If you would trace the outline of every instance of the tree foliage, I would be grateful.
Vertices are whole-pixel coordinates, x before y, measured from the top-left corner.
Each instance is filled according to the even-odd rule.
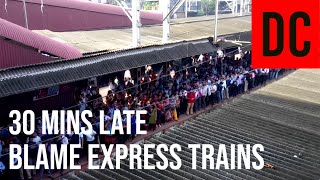
[[[215,2],[216,4],[215,0],[201,0],[201,12],[198,13],[200,14],[209,15],[213,15],[215,11]]]
[[[143,5],[143,9],[146,10],[152,10],[153,7],[159,6],[159,2],[144,2]]]

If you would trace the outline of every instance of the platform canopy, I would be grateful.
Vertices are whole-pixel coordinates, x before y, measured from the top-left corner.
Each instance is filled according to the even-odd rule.
[[[68,83],[117,72],[140,67],[148,65],[161,63],[210,52],[214,52],[217,48],[207,39],[195,40],[197,41],[175,43],[164,45],[156,45],[140,48],[97,54],[75,59],[63,60],[46,63],[37,64],[16,68],[8,69],[0,71],[0,97],[3,97],[16,94],[49,87],[56,85]]]

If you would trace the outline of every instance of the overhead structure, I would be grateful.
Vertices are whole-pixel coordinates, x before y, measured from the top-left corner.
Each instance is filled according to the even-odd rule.
[[[217,42],[217,36],[218,24],[218,20],[219,6],[219,0],[216,0],[215,9],[215,25],[214,29],[215,27],[214,34],[214,40],[216,44]]]
[[[251,10],[252,0],[244,0],[244,11],[247,13],[251,13]]]
[[[129,9],[126,4],[125,2],[121,1],[121,2],[118,0],[116,0],[116,1],[118,5],[119,6],[120,6],[123,11],[130,20],[132,23],[132,18],[130,12],[128,11]]]
[[[188,16],[188,0],[185,0],[185,18],[189,17]]]
[[[243,15],[243,13],[250,13],[251,9],[250,6],[251,8],[251,0],[221,0],[221,2],[225,2],[229,8],[232,12],[234,14]]]
[[[140,0],[132,0],[132,8],[130,9],[124,1],[122,1],[116,0],[117,3],[121,8],[126,15],[130,20],[132,23],[132,47],[138,47],[141,45],[141,41],[140,37],[141,37],[140,33],[140,29],[142,25],[141,23],[140,12],[141,7]],[[131,9],[131,13],[130,11]]]
[[[170,0],[169,1],[169,10],[168,14],[163,18],[165,19],[169,16],[171,16],[175,14],[179,8],[183,5],[186,0],[178,0],[174,6],[173,6],[171,10],[170,5]]]
[[[220,2],[224,2],[232,12],[234,14],[236,14],[237,10],[236,12],[236,8],[237,0],[219,0]]]
[[[185,4],[185,18],[189,17],[188,16],[188,12],[192,10],[191,7],[198,4],[196,3],[200,0],[184,0]]]
[[[240,10],[239,8],[239,15],[241,16],[245,13],[251,13],[251,7],[252,1],[250,0],[237,0],[237,9],[239,5]],[[236,12],[236,13],[238,12],[238,8]]]
[[[5,0],[5,7],[4,5],[6,13],[8,12],[7,9],[8,4],[7,0]]]
[[[43,13],[43,9],[44,7],[43,0],[41,0],[41,4],[40,8],[42,15]]]
[[[143,48],[135,48],[127,50],[111,52],[105,54],[82,57],[74,59],[64,60],[57,61],[53,63],[39,63],[27,66],[2,70],[0,70],[0,98],[3,97],[44,88],[50,87],[61,84],[66,84],[70,82],[74,82],[112,73],[149,65],[162,63],[197,55],[215,51],[216,47],[206,38],[192,41],[187,41],[168,44],[159,46],[155,45]]]
[[[170,0],[164,0],[160,1],[160,7],[162,8],[163,16],[163,38],[162,43],[167,43],[169,41],[170,37],[170,17],[177,12],[177,10],[187,1],[185,0],[181,0],[177,1],[175,5],[174,5],[171,10],[170,5]],[[186,4],[185,5],[186,7]]]
[[[28,18],[26,4],[26,0],[23,0],[23,6],[24,12],[25,24],[25,28],[28,29],[29,29],[28,24]]]
[[[191,7],[199,1],[197,0],[185,0],[186,4],[186,7],[187,11],[191,11]]]
[[[141,43],[140,36],[140,29],[141,25],[140,20],[140,0],[132,0],[132,7],[131,11],[132,17],[132,46],[135,47],[139,47]]]
[[[163,20],[163,34],[162,43],[167,43],[169,41],[170,37],[170,13],[169,15],[170,11],[170,0],[164,0],[160,1],[162,2]]]

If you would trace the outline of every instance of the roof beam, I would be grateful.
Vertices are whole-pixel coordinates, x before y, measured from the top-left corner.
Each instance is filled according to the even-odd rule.
[[[225,2],[230,9],[230,11],[231,9],[233,14],[234,12],[234,5],[236,1],[237,0],[232,0],[230,4],[230,0],[220,0],[221,2]]]
[[[121,8],[126,15],[130,20],[132,23],[132,18],[131,13],[127,11],[127,7],[126,9],[123,4],[118,0],[115,0],[117,3]]]
[[[163,34],[162,43],[167,43],[169,41],[170,37],[170,26],[169,22],[170,16],[168,16],[170,12],[170,0],[162,0],[163,5],[162,3],[163,19]]]
[[[140,27],[142,26],[140,22],[140,0],[132,0],[132,7],[131,11],[132,19],[132,46],[135,47],[139,47],[141,42],[140,39]]]
[[[173,10],[171,14],[171,15],[175,14],[180,7],[187,1],[185,0],[180,0],[177,4],[175,8]]]
[[[8,3],[7,5],[7,0],[5,0],[5,10],[7,13],[7,7]]]
[[[218,32],[217,34],[218,28],[218,19],[219,5],[219,0],[216,0],[215,9],[215,20],[214,35],[214,40],[216,44],[217,42],[218,38],[217,40],[217,36]]]
[[[170,9],[170,0],[168,1],[169,7],[169,12],[164,14],[166,14],[166,16],[164,16],[163,21],[164,21],[168,18],[170,18],[170,16],[176,13],[176,12],[186,0],[180,0],[175,4],[171,10]],[[167,3],[166,1],[165,3]]]
[[[194,5],[195,2],[196,4],[197,0],[186,0],[188,3],[188,11],[192,10],[191,9],[191,6]]]
[[[140,29],[142,25],[140,22],[140,5],[140,0],[132,0],[132,2],[131,13],[127,11],[129,9],[126,3],[123,1],[116,0],[117,3],[121,8],[126,15],[130,20],[132,23],[132,47],[139,47],[141,43],[140,38]]]
[[[41,4],[40,8],[43,15],[43,9],[44,5],[43,0],[41,0]]]
[[[25,23],[26,29],[29,29],[28,24],[27,10],[26,7],[26,0],[23,0],[23,5],[24,13]]]
[[[242,16],[243,14],[243,3],[244,5],[243,0],[240,0],[240,11],[239,15]]]
[[[185,1],[186,0],[179,0],[170,11],[170,0],[162,0],[162,6],[161,6],[163,13],[163,34],[162,43],[168,43],[168,42],[170,38],[170,16],[176,12],[181,6]]]

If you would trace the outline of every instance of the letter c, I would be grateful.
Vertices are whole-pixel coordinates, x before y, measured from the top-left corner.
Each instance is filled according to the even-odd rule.
[[[303,50],[299,51],[297,48],[297,32],[296,28],[297,20],[298,18],[302,18],[304,21],[304,26],[310,26],[311,22],[309,15],[304,12],[296,12],[292,14],[290,18],[290,50],[293,55],[297,57],[303,57],[307,55],[310,51],[310,41],[304,41],[304,46]]]

